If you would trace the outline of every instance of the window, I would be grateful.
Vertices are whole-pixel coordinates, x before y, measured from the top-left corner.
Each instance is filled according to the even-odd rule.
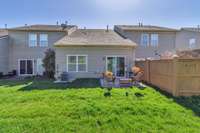
[[[142,34],[141,39],[141,45],[147,47],[149,44],[149,34]]]
[[[86,65],[87,67],[86,62],[86,56],[78,56],[78,72],[85,72],[86,70]]]
[[[29,34],[29,47],[36,47],[37,45],[37,34]]]
[[[48,45],[48,34],[40,34],[40,46],[43,47],[47,47]]]
[[[67,56],[67,71],[70,72],[87,72],[87,56],[81,55],[69,55],[71,56]]]
[[[195,49],[196,47],[196,39],[193,38],[189,40],[189,48],[191,49]]]
[[[158,46],[158,34],[151,34],[151,46],[156,47]]]
[[[71,72],[76,72],[77,71],[76,66],[77,63],[76,58],[78,57],[74,56],[68,56],[68,71]]]

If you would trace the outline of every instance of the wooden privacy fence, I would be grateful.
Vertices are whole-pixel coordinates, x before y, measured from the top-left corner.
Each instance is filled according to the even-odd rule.
[[[144,73],[143,80],[148,83],[149,83],[158,87],[161,89],[170,93],[174,96],[185,96],[200,95],[200,59],[182,59],[174,58],[176,59],[158,60],[157,60],[136,61],[136,66],[140,67],[144,70],[145,74]]]

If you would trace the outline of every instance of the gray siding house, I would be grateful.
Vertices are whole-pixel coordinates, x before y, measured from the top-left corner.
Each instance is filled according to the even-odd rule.
[[[115,25],[114,30],[104,29],[78,29],[78,27],[74,25],[34,25],[12,28],[5,30],[0,30],[0,72],[6,74],[11,71],[16,70],[18,76],[42,75],[44,71],[42,64],[42,60],[44,57],[44,52],[49,48],[55,49],[56,55],[56,76],[58,79],[63,72],[67,72],[71,79],[80,78],[90,78],[99,77],[103,71],[112,71],[116,76],[123,77],[127,75],[134,63],[136,58],[159,58],[159,55],[167,51],[174,52],[181,50],[196,49],[200,48],[200,32],[199,28],[183,28],[179,30],[157,26],[141,25]]]
[[[54,48],[54,43],[72,31],[76,29],[76,26],[69,26],[64,29],[60,26],[52,25],[31,25],[33,26],[28,26],[13,28],[8,30],[9,42],[9,66],[8,64],[9,71],[16,70],[18,75],[21,76],[33,75],[42,74],[44,70],[42,66],[42,58],[43,60],[45,50],[49,48]]]
[[[139,24],[141,25],[116,25],[114,28],[115,31],[125,37],[130,39],[138,45],[136,49],[136,58],[159,58],[159,56],[158,55],[167,51],[175,52],[176,42],[176,34],[178,30],[169,28],[156,26],[145,25]]]
[[[0,72],[4,73],[2,74],[7,74],[8,72],[8,62],[9,54],[9,50],[8,39],[9,41],[8,36],[8,32],[6,30],[2,29],[0,29]]]
[[[94,29],[78,29],[71,34],[64,37],[60,40],[55,43],[56,53],[57,75],[65,71],[69,74],[72,79],[79,77],[83,78],[84,77],[88,77],[92,78],[100,76],[102,72],[104,72],[108,70],[113,72],[117,76],[122,77],[126,76],[126,72],[131,70],[129,69],[134,65],[135,59],[135,50],[136,44],[129,39],[125,39],[118,34],[112,30]]]
[[[8,34],[5,40],[1,39],[0,44],[2,51],[1,56],[5,59],[1,60],[3,65],[0,64],[0,71],[3,71],[5,74],[9,71],[16,70],[18,76],[26,76],[39,75],[43,74],[44,70],[42,66],[42,60],[44,57],[44,53],[46,49],[51,48],[55,50],[56,54],[56,77],[59,77],[63,72],[67,72],[70,78],[80,78],[99,77],[101,73],[107,70],[112,71],[116,75],[120,77],[124,77],[127,71],[134,65],[135,57],[135,50],[136,44],[130,40],[125,38],[121,36],[113,30],[103,29],[78,29],[77,26],[71,25],[60,26],[58,25],[32,25],[30,26],[26,26],[8,29]]]

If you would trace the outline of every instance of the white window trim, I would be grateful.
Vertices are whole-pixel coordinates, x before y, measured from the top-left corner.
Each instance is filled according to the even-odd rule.
[[[66,71],[69,72],[68,69],[68,63],[69,65],[68,58],[70,56],[75,56],[76,58],[76,71],[70,71],[70,73],[84,73],[88,72],[88,55],[81,55],[73,54],[75,55],[71,54],[73,55],[66,55]],[[86,71],[78,71],[78,56],[85,56],[86,58]]]
[[[42,47],[48,47],[49,43],[48,39],[48,37],[49,39],[48,34],[45,33],[41,33],[39,36],[39,46]],[[42,45],[41,44],[41,35],[47,35],[47,45],[46,46]]]
[[[28,38],[28,45],[30,48],[37,47],[38,41],[37,33],[29,33]],[[31,46],[30,43],[30,36],[32,35],[36,35],[36,45],[35,46]]]
[[[189,49],[195,49],[197,47],[196,38],[194,37],[195,38],[190,38],[189,40]],[[192,40],[194,40],[195,44],[194,42],[195,47],[191,47],[191,43],[190,42]]]
[[[159,34],[155,33],[151,33],[153,34],[150,34],[150,45],[153,47],[158,47],[159,45]],[[157,44],[156,45],[152,45],[152,37],[153,35],[157,35]]]
[[[126,56],[114,55],[107,55],[106,58],[106,71],[108,71],[108,66],[107,62],[108,64],[107,58],[110,57],[115,57],[113,58],[117,57],[115,58],[119,57],[123,57],[125,61],[125,65],[124,68],[125,66],[124,70],[125,69],[124,73],[124,77],[126,77],[126,73],[127,69],[126,71],[127,67],[126,69],[127,64],[126,60]]]
[[[35,67],[34,69],[35,64],[34,61],[36,60],[32,59],[18,59],[18,75],[21,76],[31,76],[35,75],[34,71]],[[22,60],[27,61],[28,60],[32,60],[32,64],[33,62],[32,66],[33,64],[33,73],[31,74],[20,74],[20,61]]]
[[[148,47],[150,44],[150,34],[148,33],[142,33],[141,36],[141,41],[140,45],[144,47]],[[147,37],[147,45],[144,45],[143,42],[143,36],[146,35],[147,35],[148,39]]]

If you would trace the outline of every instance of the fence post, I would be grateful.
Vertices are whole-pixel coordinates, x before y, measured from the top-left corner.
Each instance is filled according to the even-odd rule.
[[[179,59],[175,58],[173,60],[173,76],[172,80],[173,92],[172,91],[173,96],[178,96],[179,94],[177,86],[177,68],[178,70],[177,66],[178,60]]]
[[[147,59],[145,63],[146,71],[146,79],[149,84],[150,82],[150,61],[148,60]]]

